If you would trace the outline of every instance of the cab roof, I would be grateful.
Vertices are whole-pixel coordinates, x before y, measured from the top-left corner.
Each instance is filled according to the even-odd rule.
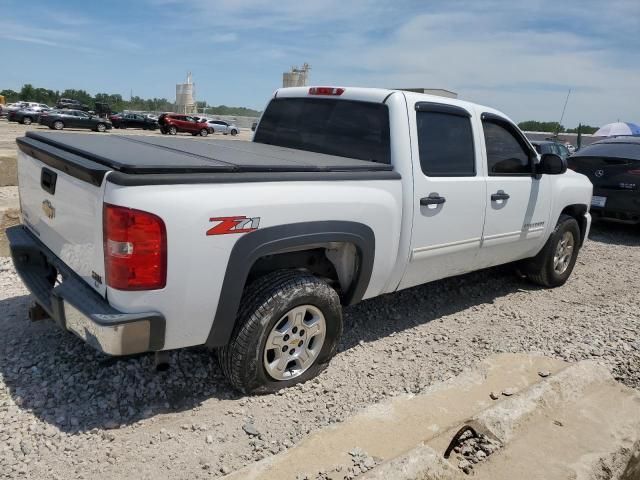
[[[430,102],[458,106],[470,112],[491,113],[502,117],[509,120],[514,123],[509,117],[502,112],[493,108],[462,100],[429,94],[413,92],[402,90],[364,87],[336,86],[306,86],[304,87],[293,87],[281,88],[275,91],[273,98],[292,98],[299,97],[332,98],[379,103],[384,103],[392,95],[400,94],[404,96],[409,104],[420,102]],[[340,93],[324,95],[311,93],[313,89],[327,89],[336,91],[341,89]]]

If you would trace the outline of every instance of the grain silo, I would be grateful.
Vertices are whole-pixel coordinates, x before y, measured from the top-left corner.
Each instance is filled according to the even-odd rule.
[[[283,87],[295,87],[306,86],[308,83],[308,73],[311,68],[309,64],[304,63],[301,69],[296,66],[293,66],[290,72],[283,72]]]
[[[195,92],[195,85],[192,81],[192,73],[188,71],[186,83],[178,84],[176,86],[176,109],[177,113],[196,113]]]

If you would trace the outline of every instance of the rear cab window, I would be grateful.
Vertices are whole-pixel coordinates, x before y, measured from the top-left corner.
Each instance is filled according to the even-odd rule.
[[[379,163],[390,164],[390,136],[388,107],[384,104],[331,98],[274,98],[267,106],[254,137],[254,142],[362,160],[374,161]]]
[[[475,149],[470,114],[462,108],[443,104],[435,104],[428,102],[421,102],[416,105],[416,115],[419,152],[421,168],[424,174],[431,177],[470,176],[476,176],[475,157]]]

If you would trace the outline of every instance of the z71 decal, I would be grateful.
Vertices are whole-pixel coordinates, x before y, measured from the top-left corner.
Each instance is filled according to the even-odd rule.
[[[245,233],[251,232],[257,230],[259,226],[260,217],[255,217],[249,218],[245,216],[236,216],[232,217],[222,217],[210,218],[210,222],[216,222],[217,224],[205,232],[207,236],[228,234]]]

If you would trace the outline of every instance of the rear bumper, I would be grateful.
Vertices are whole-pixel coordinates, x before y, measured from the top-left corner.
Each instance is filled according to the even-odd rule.
[[[91,346],[109,355],[126,355],[150,351],[163,350],[165,334],[165,318],[158,312],[124,313],[115,309],[23,226],[19,225],[6,230],[12,257],[17,272],[38,303],[59,326],[76,334]]]
[[[604,207],[591,206],[591,211],[594,215],[598,215],[604,217],[636,221],[640,221],[640,192],[636,190],[618,190],[598,189],[596,186],[592,195],[606,197],[607,199]]]

